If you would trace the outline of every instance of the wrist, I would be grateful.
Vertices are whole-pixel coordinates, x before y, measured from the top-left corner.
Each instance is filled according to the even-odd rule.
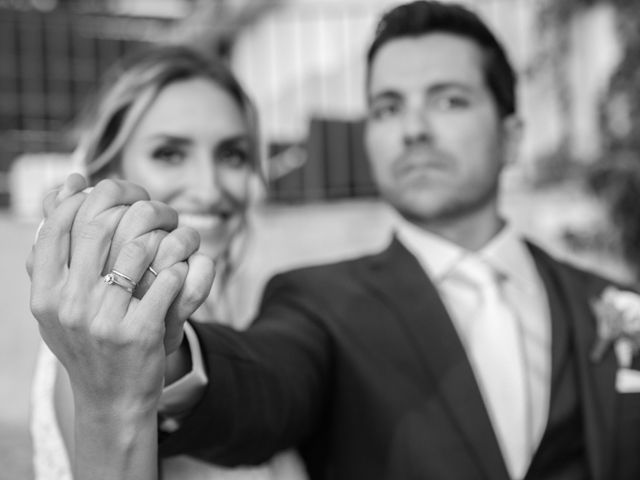
[[[161,388],[152,395],[127,395],[125,391],[116,396],[90,392],[86,393],[74,389],[73,394],[76,420],[84,422],[87,426],[94,425],[98,428],[117,430],[121,429],[125,434],[129,425],[134,426],[147,422],[154,418],[157,414]]]
[[[147,479],[157,479],[156,469],[157,463],[157,416],[155,411],[148,410],[140,411],[122,411],[86,408],[80,405],[76,409],[75,431],[76,441],[74,465],[74,479],[122,479],[126,478]]]

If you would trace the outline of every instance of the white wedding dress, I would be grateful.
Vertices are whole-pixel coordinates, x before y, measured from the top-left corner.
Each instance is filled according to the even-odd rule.
[[[57,369],[61,367],[57,359],[43,342],[38,357],[31,395],[31,430],[35,480],[72,480],[70,461],[55,412],[54,401],[54,392]],[[298,456],[291,452],[283,452],[263,466],[251,468],[225,468],[212,465],[184,456],[175,457],[163,460],[161,467],[161,480],[303,480],[307,478],[304,467]]]
[[[31,396],[31,422],[30,426],[32,442],[35,480],[72,480],[69,458],[67,453],[57,421],[54,409],[54,387],[58,361],[46,345],[42,342],[36,365],[35,374],[32,385]]]

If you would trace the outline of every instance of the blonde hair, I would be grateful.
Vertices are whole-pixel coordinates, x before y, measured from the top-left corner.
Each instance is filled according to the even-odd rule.
[[[97,94],[80,115],[73,132],[77,146],[73,156],[76,168],[87,176],[91,185],[119,170],[122,152],[132,133],[158,95],[166,86],[175,82],[196,78],[208,79],[224,90],[236,101],[246,120],[249,130],[254,173],[261,189],[266,185],[266,172],[258,119],[255,107],[231,71],[222,60],[206,57],[187,46],[173,45],[159,45],[126,57],[107,73]],[[243,254],[247,236],[248,225],[244,214],[245,222],[217,261],[218,266],[217,281],[221,293]],[[250,194],[256,190],[249,188]]]

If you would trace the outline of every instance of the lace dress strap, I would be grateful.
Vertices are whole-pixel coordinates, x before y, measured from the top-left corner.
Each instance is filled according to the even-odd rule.
[[[43,341],[37,359],[31,394],[31,413],[30,426],[33,448],[33,460],[35,480],[72,480],[71,466],[66,448],[61,435],[54,408],[54,388],[59,362]]]

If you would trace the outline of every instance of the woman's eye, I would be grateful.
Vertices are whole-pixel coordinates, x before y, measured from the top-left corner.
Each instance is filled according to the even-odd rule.
[[[181,163],[184,159],[185,155],[181,150],[175,148],[169,147],[163,147],[157,149],[153,152],[152,157],[157,160],[171,164],[177,164]]]
[[[240,148],[225,148],[219,152],[217,156],[217,161],[221,164],[233,168],[241,168],[246,166],[249,162],[249,156],[248,152],[244,149]]]

